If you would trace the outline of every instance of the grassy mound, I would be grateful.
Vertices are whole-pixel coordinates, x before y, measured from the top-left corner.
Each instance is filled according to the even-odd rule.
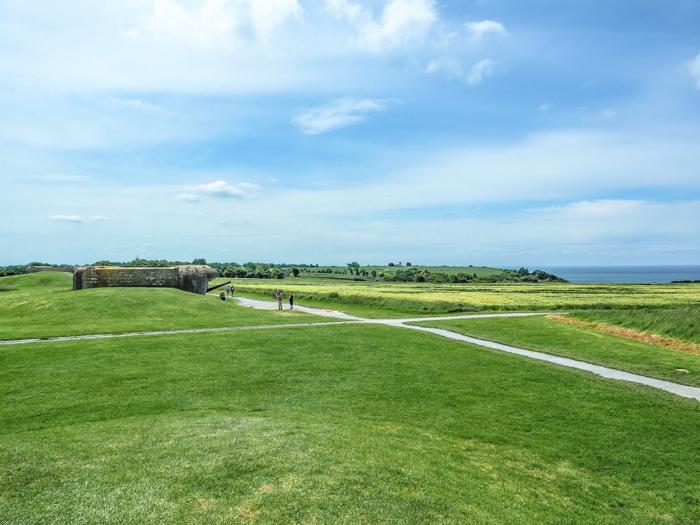
[[[254,331],[73,342],[6,348],[0,352],[0,518],[11,523],[222,523],[239,522],[286,523],[697,523],[700,519],[700,404],[635,385],[607,381],[591,375],[410,331],[380,326],[350,325],[279,331]]]
[[[68,290],[72,290],[72,274],[65,272],[38,272],[40,273],[27,274],[12,276],[0,277],[0,300],[4,297],[21,294],[36,294]]]
[[[193,294],[174,289],[156,288],[101,288],[86,290],[44,294],[18,295],[0,300],[0,339],[40,338],[67,335],[114,333],[154,330],[163,330],[303,322],[324,320],[315,316],[298,312],[259,311],[239,306],[232,301],[220,301],[217,297]]]

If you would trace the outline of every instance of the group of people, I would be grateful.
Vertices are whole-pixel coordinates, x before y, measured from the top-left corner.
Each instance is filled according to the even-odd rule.
[[[222,290],[219,295],[221,300],[225,301],[227,296],[233,297],[235,288],[234,285],[226,285],[225,291]],[[277,299],[278,305],[278,310],[283,310],[283,303],[284,295],[282,291],[275,290],[272,294],[273,299]],[[293,293],[289,293],[289,305],[291,311],[294,307],[294,297]]]
[[[282,304],[283,302],[284,296],[282,291],[278,291],[276,290],[272,292],[272,297],[278,301],[278,310],[282,310],[283,308]],[[294,304],[294,298],[293,293],[289,293],[289,300],[290,310],[293,310]]]
[[[221,300],[225,301],[227,296],[233,297],[235,288],[234,285],[226,285],[225,292],[222,290],[219,295],[221,299]]]

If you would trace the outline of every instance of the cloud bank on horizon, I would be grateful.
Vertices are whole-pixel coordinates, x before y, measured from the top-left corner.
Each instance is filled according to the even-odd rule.
[[[146,257],[176,259],[340,263],[356,260],[369,264],[403,259],[421,263],[515,265],[700,263],[696,226],[700,219],[700,5],[694,0],[602,3],[591,0],[571,4],[547,0],[528,5],[512,0],[442,3],[431,0],[145,0],[91,3],[73,0],[53,4],[30,0],[0,4],[0,144],[3,205],[0,209],[0,266],[37,260],[78,263]]]

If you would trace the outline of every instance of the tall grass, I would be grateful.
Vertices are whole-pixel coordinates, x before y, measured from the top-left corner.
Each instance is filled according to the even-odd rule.
[[[309,300],[341,305],[362,305],[408,312],[430,312],[439,313],[488,311],[610,309],[633,310],[643,308],[674,308],[689,305],[700,307],[700,285],[688,284],[643,285],[637,284],[546,284],[524,283],[475,284],[386,283],[366,282],[321,282],[316,280],[292,279],[278,281],[246,279],[235,282],[237,292],[268,296],[275,290],[281,289],[286,293],[293,292],[297,300]]]
[[[588,311],[576,312],[572,314],[576,318],[591,322],[615,325],[696,343],[700,343],[700,305],[682,305],[669,308],[647,309],[633,309],[602,311]]]

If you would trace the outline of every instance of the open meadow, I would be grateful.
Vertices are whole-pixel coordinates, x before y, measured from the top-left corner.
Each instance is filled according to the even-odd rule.
[[[594,309],[623,309],[662,308],[700,305],[700,283],[684,284],[591,284],[545,283],[455,284],[376,282],[372,281],[354,282],[349,281],[333,282],[301,278],[290,278],[282,280],[258,279],[233,279],[238,293],[253,294],[262,297],[270,296],[273,290],[282,290],[286,293],[293,292],[296,298],[321,305],[326,304],[345,308],[349,311],[356,309],[369,317],[374,312],[391,311],[401,313],[445,313],[495,311],[544,311]]]
[[[229,327],[227,331],[43,342],[0,346],[0,523],[359,523],[697,523],[700,519],[700,402],[639,385],[604,379],[592,374],[404,328],[358,322],[324,326],[292,326],[330,321],[310,313],[252,309],[219,299],[168,289],[108,288],[71,292],[68,274],[56,274],[45,280],[32,275],[12,277],[12,291],[0,292],[0,339],[80,334]],[[235,283],[250,296],[265,298],[267,287],[294,291],[299,305],[320,305],[392,319],[406,311],[449,311],[450,300],[431,303],[431,297],[478,295],[478,310],[510,310],[526,304],[535,309],[551,306],[553,298],[611,306],[629,305],[630,295],[616,297],[620,290],[636,290],[637,309],[576,311],[577,317],[610,315],[609,322],[622,323],[640,311],[657,313],[645,328],[662,327],[676,338],[694,339],[683,319],[698,320],[697,286],[624,286],[519,284],[510,286],[350,283],[340,290],[314,284],[325,300],[306,300],[304,279]],[[419,323],[700,387],[700,356],[606,334],[541,317],[448,320]],[[368,294],[377,304],[342,302],[349,291]],[[667,312],[683,303],[684,318]],[[498,298],[512,302],[499,308]]]

